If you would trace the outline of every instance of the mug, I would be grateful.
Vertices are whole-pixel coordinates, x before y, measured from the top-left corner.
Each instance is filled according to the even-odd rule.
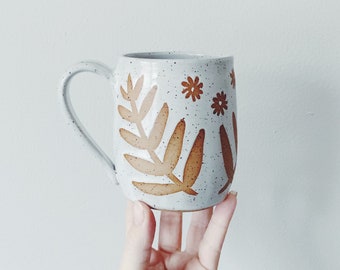
[[[93,62],[82,62],[70,68],[64,75],[60,89],[63,108],[70,123],[104,164],[109,173],[121,187],[127,198],[131,200],[141,200],[153,208],[161,210],[188,211],[200,210],[216,205],[224,199],[233,180],[236,165],[237,141],[235,74],[233,66],[233,57],[217,57],[198,54],[171,52],[152,52],[148,53],[132,53],[123,55],[119,60],[114,71],[101,63]],[[73,109],[69,95],[69,85],[72,78],[80,72],[92,72],[106,77],[113,86],[114,115],[113,126],[114,144],[112,161],[96,143],[81,123]]]

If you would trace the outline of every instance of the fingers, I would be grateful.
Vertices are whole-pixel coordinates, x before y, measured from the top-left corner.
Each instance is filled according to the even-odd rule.
[[[210,269],[217,269],[221,251],[225,237],[237,203],[236,196],[237,198],[237,192],[230,192],[224,201],[217,205],[212,216],[206,231],[201,242],[198,255],[201,263],[205,268]]]
[[[168,253],[172,253],[181,250],[182,234],[182,213],[180,212],[162,211],[160,218],[159,237],[158,246],[159,250]]]
[[[121,269],[128,270],[142,269],[146,269],[146,267],[149,263],[152,250],[152,244],[153,242],[156,224],[154,216],[152,212],[149,207],[145,204],[141,202],[129,202],[127,207],[126,222],[126,242],[121,264]]]
[[[201,211],[194,212],[192,215],[190,226],[188,231],[186,247],[186,251],[191,254],[197,254],[198,250],[199,244],[201,241],[206,230],[212,215],[213,209],[212,207]]]

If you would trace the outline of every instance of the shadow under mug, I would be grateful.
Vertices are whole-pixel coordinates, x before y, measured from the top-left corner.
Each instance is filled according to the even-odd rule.
[[[233,57],[217,57],[202,55],[171,52],[151,52],[149,53],[134,53],[122,55],[114,71],[101,63],[93,62],[82,62],[70,68],[63,77],[60,89],[63,108],[68,121],[87,143],[86,143],[104,164],[112,178],[121,186],[126,197],[132,200],[142,200],[154,209],[184,211],[193,211],[210,207],[222,201],[225,197],[233,180],[236,165],[237,145],[235,74],[233,66]],[[72,106],[69,94],[69,85],[72,78],[80,72],[92,72],[106,77],[113,85],[114,115],[113,127],[114,143],[112,161],[94,141],[79,120]]]

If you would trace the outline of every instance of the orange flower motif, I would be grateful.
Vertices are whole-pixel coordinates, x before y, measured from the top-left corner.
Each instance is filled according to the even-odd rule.
[[[221,93],[217,93],[216,97],[213,98],[213,104],[211,106],[214,110],[213,109],[213,113],[218,115],[219,116],[220,114],[224,115],[224,109],[226,110],[228,108],[227,105],[226,94],[222,91]]]
[[[235,89],[236,85],[236,81],[234,69],[232,69],[231,73],[229,75],[231,78],[231,84],[234,89]]]
[[[185,87],[182,92],[183,94],[186,93],[185,98],[189,98],[191,96],[193,101],[195,102],[197,97],[197,99],[200,99],[200,95],[204,93],[203,92],[201,88],[203,87],[203,83],[201,81],[199,84],[199,78],[200,77],[196,76],[194,81],[190,76],[188,76],[187,81],[184,81],[181,83],[183,87]]]

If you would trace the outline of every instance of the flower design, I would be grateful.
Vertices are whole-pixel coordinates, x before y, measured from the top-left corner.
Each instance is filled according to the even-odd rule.
[[[236,85],[236,81],[234,69],[232,69],[231,73],[229,75],[231,79],[231,84],[234,89],[235,89]]]
[[[213,113],[218,115],[219,116],[220,114],[224,115],[224,109],[226,110],[228,108],[227,105],[226,94],[222,91],[221,93],[217,93],[216,97],[213,98],[213,104],[211,106],[214,110],[213,109]]]
[[[195,102],[197,97],[198,100],[199,98],[200,100],[200,95],[204,93],[203,92],[201,88],[203,87],[203,83],[201,82],[199,82],[199,78],[197,75],[194,80],[189,76],[188,75],[187,81],[184,81],[181,83],[183,87],[185,87],[182,92],[183,94],[186,93],[185,98],[189,98],[191,96],[193,101]]]

